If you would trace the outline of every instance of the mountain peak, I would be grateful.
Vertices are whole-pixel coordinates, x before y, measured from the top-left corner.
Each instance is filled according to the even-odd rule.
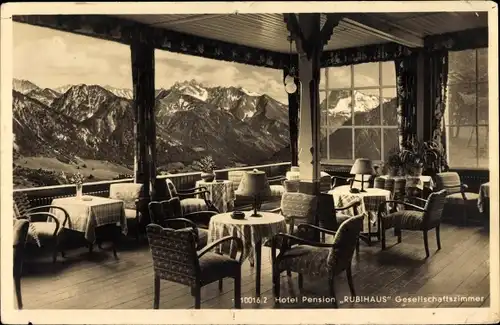
[[[13,82],[13,89],[21,93],[26,94],[31,91],[37,89],[41,88],[39,87],[30,81],[22,79],[15,79],[14,77]]]

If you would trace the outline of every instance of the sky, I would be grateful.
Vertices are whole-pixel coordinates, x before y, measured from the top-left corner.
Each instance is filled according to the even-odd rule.
[[[15,22],[13,26],[13,78],[28,80],[43,88],[55,88],[70,84],[97,84],[103,86],[107,85],[119,88],[132,88],[132,83],[129,46],[123,44]],[[155,84],[156,88],[170,88],[175,82],[194,79],[206,86],[231,86],[242,87],[252,92],[267,94],[283,103],[287,103],[287,95],[282,84],[282,74],[281,70],[215,60],[169,52],[161,50],[155,50],[156,71]],[[361,86],[377,85],[378,81],[378,67],[375,63],[355,66],[355,84]],[[351,78],[349,68],[336,68],[329,71],[329,80],[339,86],[349,85]],[[388,76],[387,80],[394,80],[394,69],[392,61],[383,66],[383,76]],[[321,85],[326,81],[322,78]]]

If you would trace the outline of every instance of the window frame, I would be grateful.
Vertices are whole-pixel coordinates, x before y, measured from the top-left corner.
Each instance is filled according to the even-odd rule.
[[[446,90],[448,94],[450,86],[474,86],[475,102],[475,117],[476,123],[458,124],[450,124],[449,96],[447,96],[444,117],[442,123],[442,127],[445,133],[446,157],[448,164],[451,169],[459,169],[463,168],[470,169],[489,169],[489,164],[485,167],[479,165],[480,158],[479,135],[479,131],[481,127],[486,127],[489,134],[489,123],[479,123],[479,97],[478,95],[480,86],[485,84],[488,88],[488,79],[479,81],[479,51],[483,48],[478,48],[474,49],[463,50],[465,51],[474,51],[475,61],[475,80],[473,81],[448,82]],[[474,167],[455,165],[450,164],[450,127],[474,127],[475,133],[475,137],[476,163]],[[489,99],[488,101],[488,109],[489,107]],[[488,122],[489,120],[489,113],[488,115]],[[489,147],[488,149],[488,156],[489,154]],[[489,87],[488,92],[489,94]]]
[[[351,129],[352,150],[351,155],[352,159],[336,159],[330,157],[330,130],[334,128],[329,125],[327,117],[326,122],[322,121],[320,127],[320,132],[326,131],[326,158],[320,158],[321,163],[339,165],[352,165],[358,157],[356,157],[356,151],[355,142],[357,129],[373,129],[380,130],[380,147],[381,155],[380,159],[372,160],[376,163],[380,163],[384,161],[386,152],[385,151],[384,130],[398,130],[399,125],[384,125],[384,104],[382,98],[384,89],[397,89],[396,80],[393,85],[384,85],[383,76],[383,67],[384,61],[374,62],[378,64],[378,84],[373,86],[356,87],[355,84],[354,64],[349,65],[350,73],[350,87],[330,87],[328,73],[330,69],[335,67],[325,67],[322,75],[325,79],[324,85],[321,85],[319,89],[320,95],[325,94],[325,109],[328,109],[329,105],[328,100],[330,91],[349,91],[352,99],[351,106],[352,125],[342,125],[334,129]],[[378,90],[380,117],[380,123],[375,125],[355,125],[355,99],[354,92],[360,90]],[[323,109],[320,113],[322,115]]]

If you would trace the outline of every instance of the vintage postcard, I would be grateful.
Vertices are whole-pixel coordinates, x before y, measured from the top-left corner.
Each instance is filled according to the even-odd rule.
[[[1,6],[1,320],[7,324],[322,324],[412,324],[497,323],[499,319],[498,108],[498,5],[491,1],[369,1],[363,2],[246,2],[8,3]]]

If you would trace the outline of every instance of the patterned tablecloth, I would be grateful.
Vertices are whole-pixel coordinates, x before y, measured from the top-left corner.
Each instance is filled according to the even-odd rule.
[[[218,180],[211,182],[206,182],[202,180],[196,182],[196,187],[205,187],[209,192],[208,198],[221,213],[224,212],[232,211],[234,208],[235,195],[233,186],[231,181],[227,180]],[[201,195],[197,197],[201,197]]]
[[[358,214],[363,214],[367,217],[364,220],[363,232],[368,233],[369,228],[367,223],[371,221],[371,227],[372,232],[377,229],[377,217],[378,207],[387,200],[390,200],[391,192],[387,190],[372,188],[365,189],[367,192],[354,193],[350,193],[350,185],[345,185],[336,187],[328,192],[333,196],[334,202],[336,207],[342,207],[347,205],[354,201],[361,201],[361,204],[359,208]],[[342,214],[354,216],[352,209],[342,211]]]
[[[208,242],[210,243],[226,236],[233,235],[242,239],[244,246],[244,250],[243,254],[245,259],[253,256],[252,252],[255,245],[263,243],[267,240],[272,238],[276,234],[282,232],[286,232],[286,225],[284,217],[278,214],[265,212],[258,212],[263,217],[251,217],[252,212],[245,212],[246,216],[241,220],[231,218],[231,213],[225,213],[216,215],[211,218],[209,225],[209,235]],[[236,254],[234,242],[227,245],[222,245],[222,251],[233,256]]]
[[[83,196],[82,198],[72,197],[54,199],[51,204],[57,206],[64,208],[68,213],[69,217],[66,228],[74,230],[79,232],[83,232],[87,241],[95,243],[95,230],[97,227],[109,224],[119,224],[123,234],[127,235],[127,223],[125,217],[124,201],[94,196]],[[62,223],[64,216],[61,210],[57,209],[51,209],[50,213],[54,214]]]
[[[490,190],[490,186],[489,182],[488,182],[481,185],[479,191],[479,195],[477,205],[478,203],[478,208],[481,213],[485,213],[487,211],[488,207],[490,194],[489,195]]]

